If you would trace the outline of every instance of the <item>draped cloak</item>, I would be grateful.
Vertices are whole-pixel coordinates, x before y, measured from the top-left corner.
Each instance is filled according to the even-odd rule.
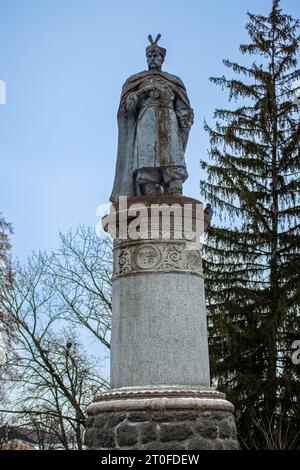
[[[152,71],[143,71],[128,78],[123,86],[121,95],[120,104],[117,117],[118,123],[118,145],[115,178],[112,193],[109,201],[114,202],[120,196],[126,196],[131,197],[135,196],[135,178],[133,166],[134,166],[134,147],[138,117],[137,113],[126,111],[126,102],[129,94],[137,91],[144,86],[145,82],[154,75],[158,74],[160,78],[166,80],[168,85],[190,111],[190,117],[192,120],[193,112],[185,88],[180,78],[166,72]],[[188,131],[183,134],[183,151],[186,147],[188,138]]]

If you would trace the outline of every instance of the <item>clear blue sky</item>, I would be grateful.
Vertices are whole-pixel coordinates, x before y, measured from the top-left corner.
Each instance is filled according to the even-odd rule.
[[[164,70],[180,76],[186,85],[195,113],[195,124],[191,131],[186,157],[190,177],[185,186],[185,195],[199,197],[198,187],[200,178],[199,159],[207,154],[208,140],[203,130],[204,117],[211,121],[214,107],[226,105],[226,95],[208,81],[208,76],[224,74],[223,58],[241,61],[245,60],[238,51],[239,44],[248,40],[244,28],[247,10],[257,13],[268,13],[272,0],[154,0],[150,1],[138,0],[0,0],[0,79],[7,83],[7,105],[0,105],[0,211],[14,226],[13,253],[24,260],[32,249],[56,248],[59,230],[65,231],[79,223],[97,225],[96,210],[98,204],[107,202],[113,181],[116,154],[117,132],[116,117],[121,87],[127,77],[146,68],[144,53],[148,34],[162,33],[161,45],[168,49]],[[282,0],[283,9],[297,18],[300,14],[300,0]]]

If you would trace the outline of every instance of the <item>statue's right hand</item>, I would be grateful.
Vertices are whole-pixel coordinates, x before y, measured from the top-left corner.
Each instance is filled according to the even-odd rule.
[[[129,112],[134,110],[137,105],[138,101],[138,96],[136,92],[129,94],[126,101],[125,108]]]

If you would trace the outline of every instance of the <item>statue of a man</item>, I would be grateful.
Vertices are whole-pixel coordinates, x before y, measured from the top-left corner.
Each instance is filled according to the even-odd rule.
[[[123,87],[118,114],[118,127],[119,131],[117,160],[114,186],[110,199],[113,203],[120,196],[134,196],[160,194],[182,195],[182,185],[188,176],[184,156],[190,128],[193,123],[193,112],[184,85],[178,77],[162,71],[161,69],[167,50],[157,45],[160,35],[153,41],[152,36],[148,36],[150,43],[146,50],[147,61],[149,70],[134,75],[127,79]]]

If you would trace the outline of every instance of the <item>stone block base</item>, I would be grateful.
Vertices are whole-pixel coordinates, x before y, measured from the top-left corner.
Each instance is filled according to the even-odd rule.
[[[88,449],[107,450],[128,450],[132,449],[145,450],[234,450],[239,449],[234,418],[232,412],[234,407],[224,399],[224,395],[217,392],[207,391],[199,391],[194,394],[174,394],[173,390],[171,394],[157,392],[157,396],[138,396],[125,398],[121,396],[117,397],[110,394],[89,407],[86,432],[86,444]]]

